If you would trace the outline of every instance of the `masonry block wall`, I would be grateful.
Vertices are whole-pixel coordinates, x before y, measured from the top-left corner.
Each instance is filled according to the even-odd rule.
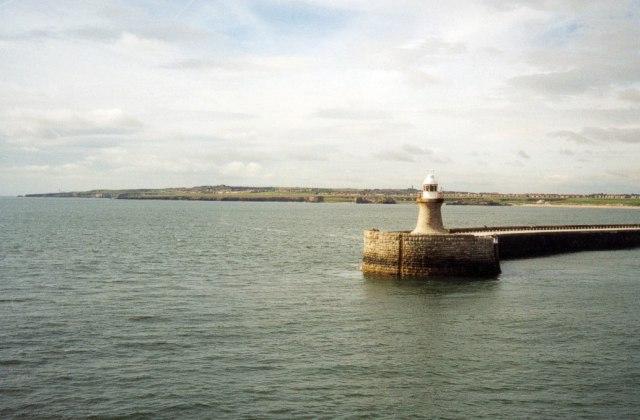
[[[362,269],[363,273],[395,275],[400,277],[411,276],[488,276],[498,274],[500,269],[496,246],[492,237],[484,237],[469,235],[413,235],[408,232],[382,232],[375,230],[367,230],[364,236],[364,251]]]
[[[632,248],[640,246],[640,230],[608,230],[606,231],[584,231],[562,232],[521,232],[510,234],[498,234],[499,240],[499,255],[501,259],[520,258],[526,258],[538,256],[558,254],[570,252]]]
[[[392,275],[400,275],[400,270],[399,262],[401,257],[400,240],[403,234],[407,234],[410,232],[381,232],[374,229],[365,231],[364,236],[364,246],[362,270],[365,273]]]

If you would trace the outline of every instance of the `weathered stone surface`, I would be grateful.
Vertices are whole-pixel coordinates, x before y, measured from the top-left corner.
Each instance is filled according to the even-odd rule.
[[[369,230],[365,232],[362,268],[363,273],[396,275],[401,277],[412,276],[490,276],[500,273],[500,268],[495,245],[492,237],[482,237],[470,235],[418,235],[407,232],[381,232],[374,230]]]
[[[441,207],[444,201],[442,198],[428,199],[418,198],[417,202],[419,206],[419,213],[416,226],[411,233],[416,235],[429,234],[445,234],[449,232],[443,227],[441,212]]]

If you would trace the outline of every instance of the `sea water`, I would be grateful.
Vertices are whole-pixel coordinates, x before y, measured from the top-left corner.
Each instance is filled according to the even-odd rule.
[[[364,277],[359,270],[364,229],[409,230],[415,225],[417,206],[405,205],[209,202],[2,198],[0,202],[0,418],[414,418],[636,418],[640,410],[640,249],[582,253],[502,262],[502,274],[493,279],[477,281],[461,278],[418,280]],[[446,226],[640,223],[640,210],[445,206],[443,212]]]

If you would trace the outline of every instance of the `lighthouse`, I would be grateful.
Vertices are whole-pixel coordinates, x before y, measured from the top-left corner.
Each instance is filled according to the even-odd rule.
[[[414,231],[396,231],[384,232],[373,228],[365,231],[362,273],[376,275],[381,274],[402,277],[457,276],[493,276],[500,273],[497,236],[491,230],[481,229],[477,232],[472,229],[445,229],[442,222],[441,209],[444,199],[432,171],[424,180],[422,190],[416,200],[419,207],[419,215]],[[533,245],[532,250],[540,248],[547,240],[546,234],[540,236],[540,242],[531,239],[528,234],[523,234],[523,240],[526,245],[530,240]],[[507,246],[513,246],[513,250],[521,248],[514,241],[512,245],[507,241]]]
[[[443,195],[442,191],[438,191],[438,185],[433,172],[430,172],[423,182],[422,191],[421,195],[418,197],[417,202],[419,206],[419,213],[416,227],[411,233],[412,235],[433,234],[445,234],[449,232],[443,226],[441,211],[441,207],[444,201]]]

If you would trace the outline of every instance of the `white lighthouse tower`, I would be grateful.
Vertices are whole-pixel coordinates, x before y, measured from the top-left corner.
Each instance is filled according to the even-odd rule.
[[[422,192],[417,201],[419,208],[419,213],[416,227],[410,234],[445,234],[449,232],[443,227],[441,212],[441,207],[444,201],[444,197],[442,192],[438,190],[438,185],[433,172],[430,172],[423,182]]]

